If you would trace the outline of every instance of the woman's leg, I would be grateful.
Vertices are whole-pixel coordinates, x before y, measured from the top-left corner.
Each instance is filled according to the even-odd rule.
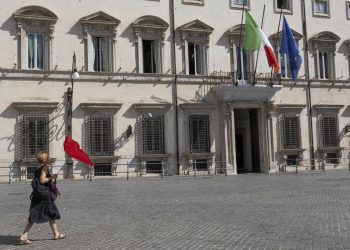
[[[57,230],[57,225],[55,221],[56,220],[49,220],[49,224],[51,228],[53,235],[54,239],[55,238],[59,236],[58,228]]]
[[[24,230],[23,234],[20,236],[20,240],[23,241],[27,240],[28,238],[28,234],[30,230],[33,225],[33,223],[32,223],[29,221],[28,221]]]

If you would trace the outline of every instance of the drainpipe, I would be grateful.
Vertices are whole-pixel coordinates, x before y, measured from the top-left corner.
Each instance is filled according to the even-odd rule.
[[[301,6],[302,14],[301,12],[302,20],[303,39],[304,45],[304,54],[305,70],[305,74],[307,81],[307,87],[306,96],[308,115],[308,128],[310,152],[310,161],[311,169],[314,170],[315,168],[314,144],[313,139],[313,132],[312,111],[311,90],[311,83],[309,71],[308,49],[308,39],[307,35],[306,18],[305,4],[305,0],[301,0]]]
[[[174,74],[174,79],[172,95],[174,111],[175,113],[175,139],[176,155],[177,173],[175,174],[179,175],[180,171],[179,172],[180,166],[179,145],[179,137],[178,116],[178,106],[177,83],[177,79],[176,58],[176,49],[175,44],[176,46],[175,27],[175,13],[174,0],[170,0],[169,3],[170,21],[171,43],[171,71],[173,76]]]

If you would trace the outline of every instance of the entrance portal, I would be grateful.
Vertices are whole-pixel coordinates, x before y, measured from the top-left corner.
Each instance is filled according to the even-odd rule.
[[[260,164],[259,135],[259,118],[258,120],[259,109],[235,109],[235,135],[236,155],[237,173],[256,172],[261,172]]]

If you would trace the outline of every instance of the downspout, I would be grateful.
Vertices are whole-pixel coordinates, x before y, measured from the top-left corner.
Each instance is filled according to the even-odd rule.
[[[308,113],[308,128],[310,152],[310,161],[311,169],[314,170],[315,168],[314,144],[313,139],[313,132],[312,111],[311,90],[311,83],[309,71],[308,49],[308,39],[307,35],[306,18],[305,4],[305,0],[301,0],[302,20],[303,39],[304,45],[304,52],[305,70],[305,74],[307,81],[307,86],[306,97]]]
[[[172,96],[172,100],[175,113],[175,138],[176,156],[176,160],[177,170],[176,174],[179,175],[180,171],[179,172],[180,166],[179,145],[179,137],[178,116],[178,105],[177,84],[177,79],[176,58],[176,49],[175,44],[176,46],[175,27],[175,13],[174,0],[169,0],[170,23],[171,41],[171,72],[174,77]]]

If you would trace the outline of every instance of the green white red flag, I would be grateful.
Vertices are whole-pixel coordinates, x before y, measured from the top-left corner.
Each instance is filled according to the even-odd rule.
[[[244,49],[250,51],[252,51],[259,50],[261,42],[261,40],[264,44],[264,48],[268,62],[269,67],[273,67],[274,71],[274,73],[277,73],[279,69],[279,66],[275,55],[272,46],[267,38],[265,34],[262,30],[256,23],[252,16],[250,15],[248,11],[245,11],[245,34]]]

